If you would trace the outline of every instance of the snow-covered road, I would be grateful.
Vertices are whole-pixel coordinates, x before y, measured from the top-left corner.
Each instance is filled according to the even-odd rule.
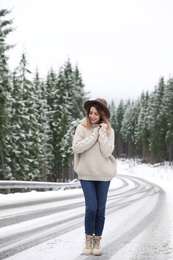
[[[109,259],[114,260],[166,260],[173,259],[173,202],[172,198],[173,192],[172,186],[173,182],[173,172],[171,167],[163,170],[159,172],[160,168],[154,168],[150,166],[132,166],[130,163],[118,161],[119,175],[112,181],[109,193],[107,206],[105,227],[101,243],[103,251],[103,255],[98,258],[101,260]],[[95,258],[94,256],[85,256],[81,255],[82,249],[84,245],[84,229],[83,225],[84,211],[84,204],[83,195],[81,189],[73,189],[73,190],[46,192],[33,192],[24,194],[4,195],[0,194],[0,259],[17,260],[28,260],[32,259],[45,260],[80,260],[85,259],[89,260]]]

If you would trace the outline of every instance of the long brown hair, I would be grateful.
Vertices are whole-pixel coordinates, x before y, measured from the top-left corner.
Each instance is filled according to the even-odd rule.
[[[83,123],[82,121],[82,125],[86,127],[87,128],[92,128],[91,122],[89,117],[90,109],[91,107],[95,107],[100,116],[100,122],[98,123],[102,124],[100,123],[104,123],[108,125],[107,130],[108,134],[110,132],[111,128],[111,126],[105,113],[103,109],[97,104],[93,104],[87,108],[86,113],[86,119]]]

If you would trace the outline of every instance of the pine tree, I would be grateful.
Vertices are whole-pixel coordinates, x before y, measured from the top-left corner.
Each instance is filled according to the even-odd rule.
[[[12,46],[9,46],[6,42],[6,38],[9,33],[13,31],[13,30],[12,26],[11,28],[12,20],[8,20],[7,21],[6,16],[11,12],[5,9],[1,9],[0,12],[0,179],[11,179],[11,170],[9,166],[8,165],[9,159],[10,161],[9,154],[10,148],[8,144],[8,139],[10,138],[11,132],[11,128],[9,123],[11,119],[11,105],[12,101],[11,92],[11,88],[12,88],[10,80],[10,74],[8,68],[8,59],[6,53]]]
[[[150,137],[149,139],[150,143],[149,143],[152,156],[152,163],[164,161],[165,153],[166,153],[165,138],[165,128],[164,117],[162,112],[163,96],[165,87],[164,78],[161,78],[159,81],[158,86],[156,86],[155,90],[150,96],[149,104],[148,108],[148,112],[150,116],[148,118],[148,124],[150,132]]]
[[[167,148],[168,153],[168,157],[165,159],[169,160],[171,166],[171,162],[173,161],[173,79],[171,78],[170,78],[167,83],[165,88],[163,97],[162,108],[161,113],[162,111],[162,117],[164,121],[163,124],[165,131],[165,141]]]
[[[53,154],[52,152],[53,148],[50,144],[50,140],[52,140],[52,132],[50,128],[49,119],[49,107],[47,103],[46,94],[47,94],[45,85],[44,83],[40,81],[39,74],[37,71],[34,79],[33,83],[35,91],[35,98],[36,108],[37,114],[36,112],[37,127],[35,130],[38,136],[37,142],[38,148],[38,152],[37,156],[39,172],[40,172],[40,178],[42,175],[42,179],[50,181],[51,179],[52,168]]]
[[[40,118],[38,107],[40,103],[38,100],[38,96],[37,90],[33,83],[29,80],[30,72],[27,67],[28,65],[25,54],[22,55],[19,65],[13,74],[13,102],[12,106],[13,110],[13,116],[11,122],[11,126],[13,130],[13,133],[11,137],[11,160],[10,165],[14,178],[20,180],[39,180],[43,178],[42,164],[44,159],[42,137],[41,139],[40,130],[41,126],[39,122],[39,116]]]
[[[137,100],[136,102],[132,102],[132,103],[128,105],[125,111],[123,120],[122,125],[121,131],[122,135],[125,140],[127,144],[126,153],[127,151],[128,157],[131,157],[136,156],[136,147],[137,143],[136,136],[137,127],[137,123],[139,112],[139,103]]]
[[[54,101],[54,111],[55,109],[54,118],[54,125],[53,132],[54,140],[53,140],[55,159],[55,175],[57,180],[62,181],[64,178],[63,168],[62,161],[63,156],[62,145],[62,140],[67,131],[68,123],[68,119],[69,113],[67,105],[68,95],[67,91],[65,87],[64,76],[64,72],[63,68],[60,68],[59,73],[57,80],[57,93],[56,98]]]
[[[125,108],[124,101],[122,100],[120,100],[120,102],[117,108],[117,113],[116,111],[117,116],[115,117],[117,117],[117,121],[116,132],[115,131],[116,135],[115,143],[117,155],[118,157],[122,157],[126,156],[125,153],[126,152],[125,149],[125,145],[124,141],[122,137],[121,131],[123,119],[124,118]]]
[[[59,109],[56,105],[58,97],[57,91],[58,92],[57,80],[57,76],[53,69],[51,67],[51,69],[48,73],[44,88],[45,88],[45,92],[44,90],[47,106],[47,111],[46,113],[49,119],[48,120],[50,132],[49,137],[47,141],[48,145],[52,151],[51,171],[49,175],[49,180],[52,181],[56,182],[57,181],[58,171],[58,163],[60,162],[58,157],[56,153],[56,145],[58,141],[58,127],[57,120]]]
[[[61,177],[64,182],[68,175],[68,171],[71,165],[72,151],[71,145],[72,143],[71,139],[72,140],[73,129],[71,126],[72,121],[73,123],[74,117],[73,118],[74,109],[73,111],[74,105],[74,100],[76,84],[74,73],[72,66],[69,60],[64,64],[63,71],[59,73],[61,74],[60,75],[58,83],[59,104],[61,109],[59,118],[58,116],[59,132],[59,138],[60,138],[59,142],[56,147],[58,152],[61,157],[61,171],[62,175]]]
[[[143,157],[142,158],[143,163],[145,161],[149,162],[150,161],[149,150],[149,140],[150,134],[148,124],[148,106],[149,94],[148,92],[144,93],[144,91],[141,95],[139,103],[140,109],[137,126],[136,139],[137,137],[137,145],[138,153],[139,157]]]

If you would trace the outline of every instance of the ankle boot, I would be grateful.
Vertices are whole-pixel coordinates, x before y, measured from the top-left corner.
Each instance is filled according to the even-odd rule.
[[[100,247],[100,243],[101,237],[99,236],[94,236],[93,239],[93,247],[92,254],[96,256],[98,256],[102,254]]]
[[[83,250],[83,254],[86,255],[91,255],[92,253],[93,240],[93,236],[91,235],[86,235],[86,242],[85,246]]]

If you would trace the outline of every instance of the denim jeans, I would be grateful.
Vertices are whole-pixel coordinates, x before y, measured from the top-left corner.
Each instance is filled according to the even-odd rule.
[[[110,183],[110,181],[96,181],[80,180],[84,195],[85,199],[85,234],[88,235],[92,235],[101,236],[103,231],[105,220],[105,213],[107,197],[108,192]]]

